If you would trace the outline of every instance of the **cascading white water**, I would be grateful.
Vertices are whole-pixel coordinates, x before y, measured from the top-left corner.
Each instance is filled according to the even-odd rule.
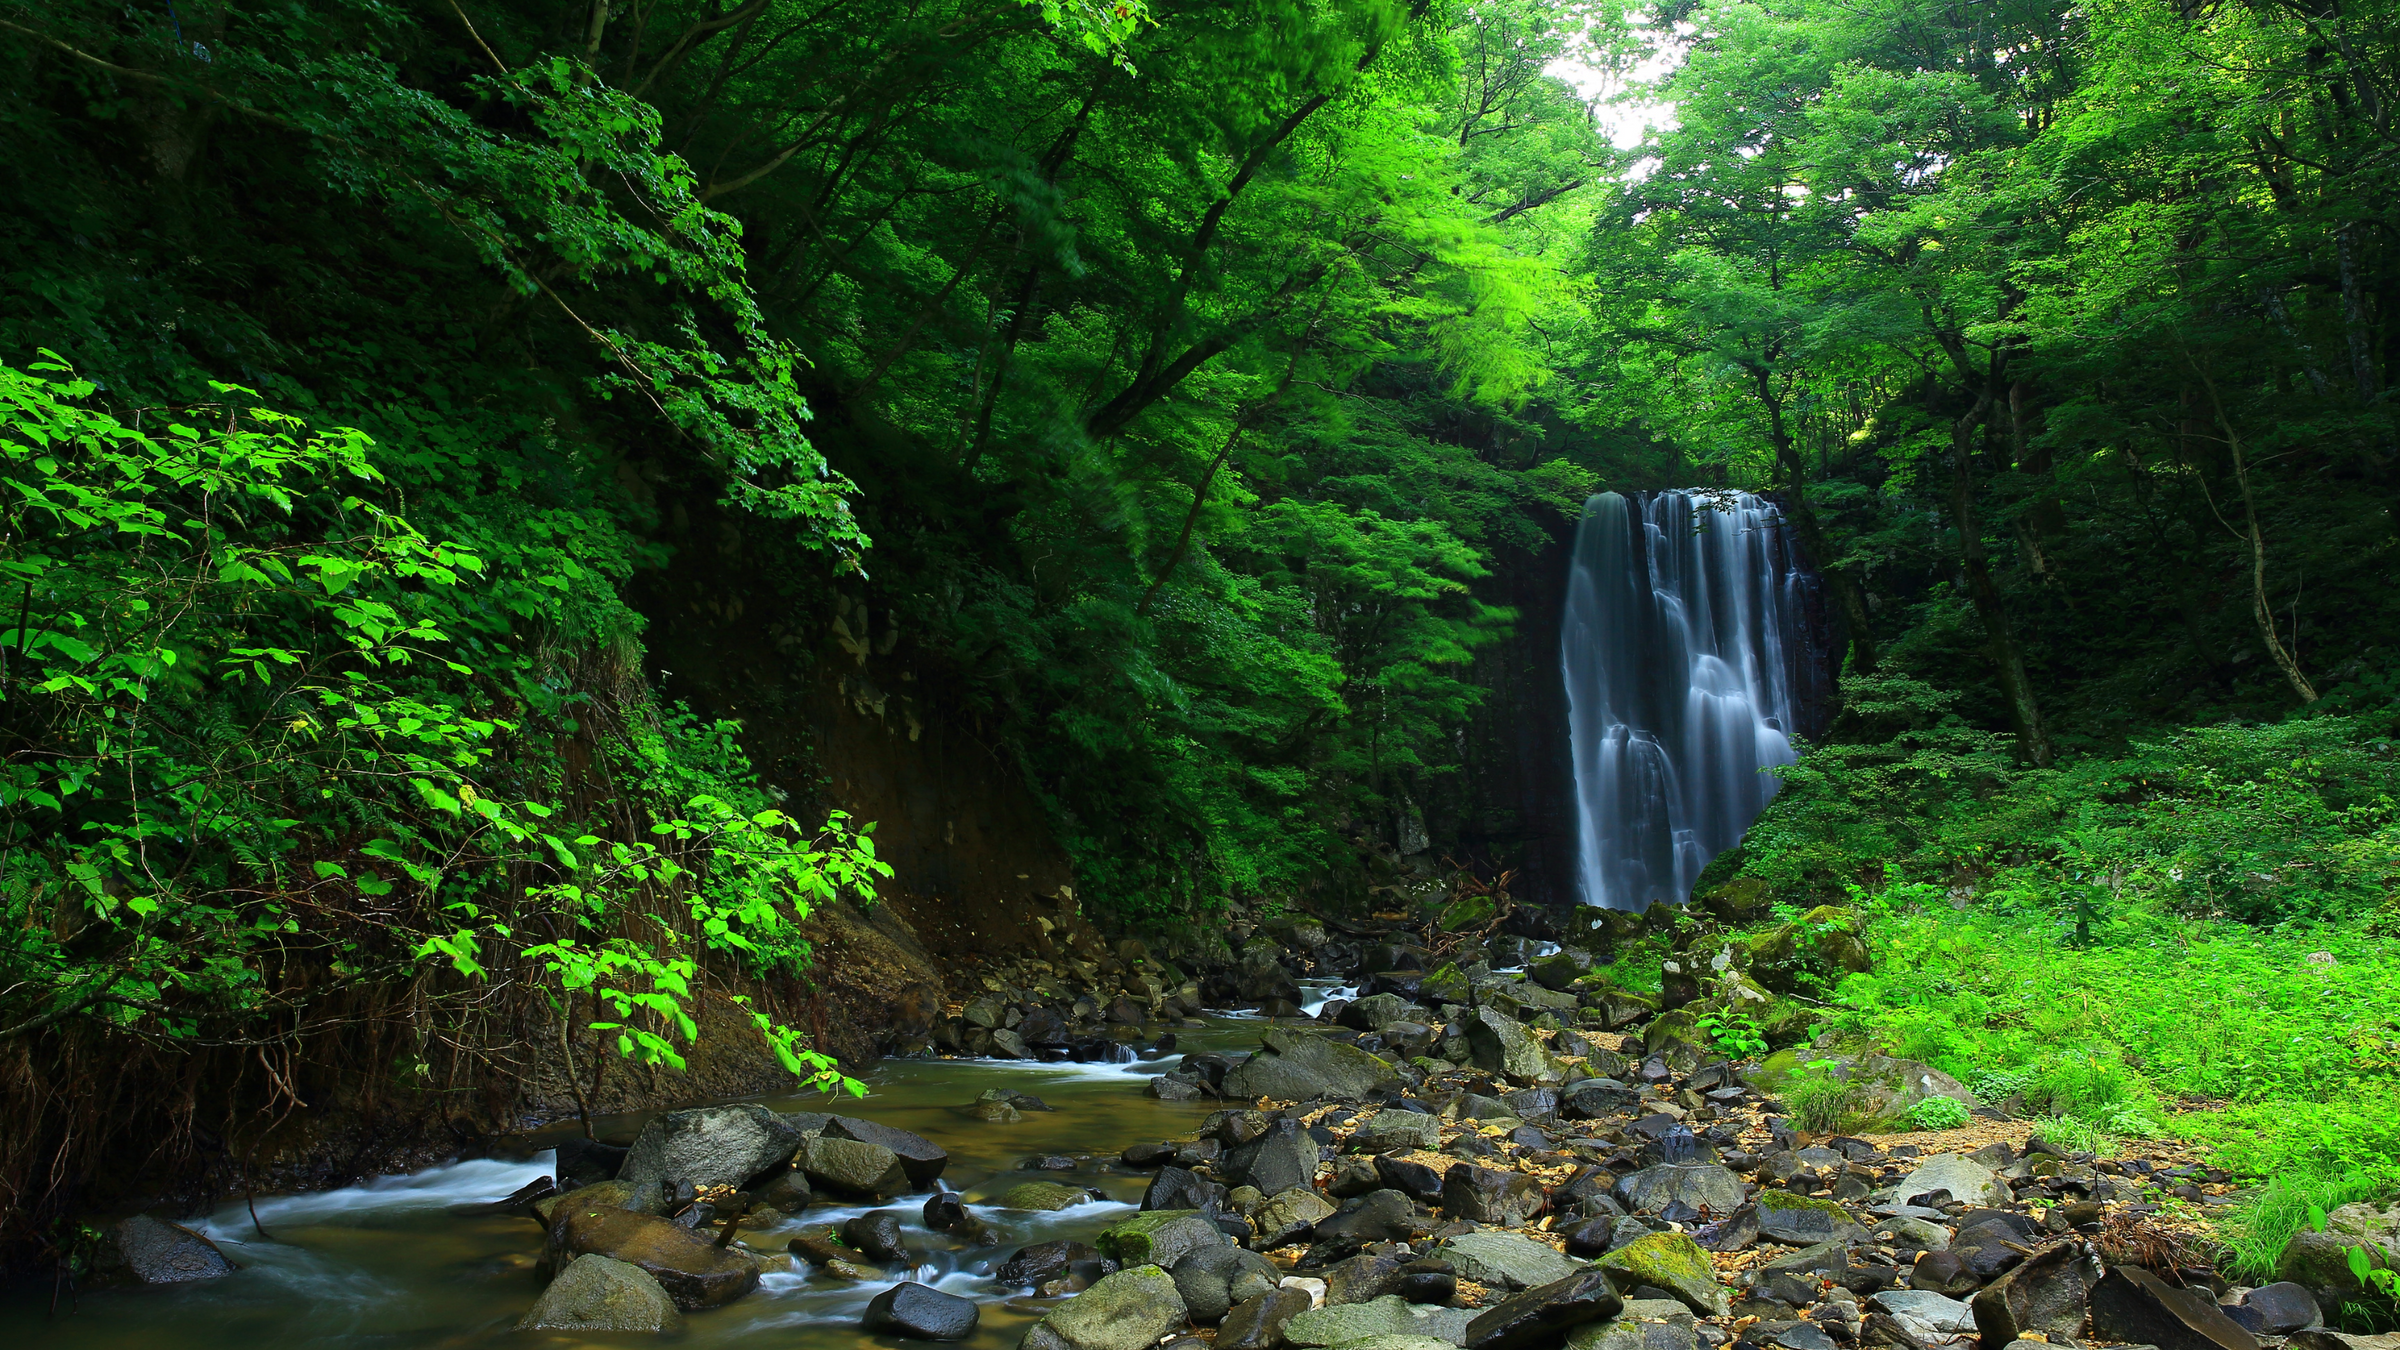
[[[1778,786],[1762,769],[1796,762],[1792,745],[1804,582],[1776,506],[1748,493],[1677,490],[1629,498],[1610,491],[1589,498],[1577,532],[1561,640],[1576,790],[1583,900],[1590,904],[1638,911],[1657,901],[1681,904],[1710,858],[1733,846]]]

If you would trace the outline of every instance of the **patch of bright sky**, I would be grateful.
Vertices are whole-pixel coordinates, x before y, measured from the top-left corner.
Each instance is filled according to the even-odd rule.
[[[1598,126],[1616,147],[1627,151],[1638,147],[1650,131],[1671,131],[1675,125],[1674,105],[1656,96],[1659,84],[1682,62],[1685,48],[1681,32],[1646,43],[1647,53],[1629,64],[1593,50],[1587,36],[1547,68],[1546,74],[1569,82],[1592,107]],[[1627,16],[1629,26],[1647,28],[1643,16],[1636,12]],[[1652,161],[1643,160],[1631,169],[1636,176],[1646,172]]]

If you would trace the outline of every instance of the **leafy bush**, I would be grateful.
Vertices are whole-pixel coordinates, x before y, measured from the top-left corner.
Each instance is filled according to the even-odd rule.
[[[1922,1131],[1932,1131],[1956,1129],[1965,1126],[1971,1118],[1964,1105],[1950,1097],[1932,1097],[1921,1101],[1911,1108],[1908,1115],[1912,1128]]]
[[[1736,1010],[1727,1012],[1711,1011],[1702,1013],[1696,1020],[1697,1027],[1709,1036],[1718,1050],[1734,1060],[1751,1059],[1764,1054],[1769,1048],[1769,1043],[1754,1017],[1746,1011]]]
[[[94,386],[51,363],[26,372],[0,366],[0,470],[17,512],[0,564],[22,595],[17,626],[1,635],[10,721],[39,731],[43,753],[12,756],[0,773],[0,912],[8,921],[0,965],[17,1030],[76,1020],[170,1040],[202,1040],[287,1020],[358,982],[414,988],[418,1013],[450,1007],[479,1018],[494,990],[539,986],[561,1017],[637,1060],[681,1066],[702,955],[715,951],[759,976],[793,976],[809,958],[797,927],[813,905],[870,890],[889,869],[839,814],[811,832],[764,800],[726,722],[707,726],[633,702],[575,696],[521,648],[474,643],[478,610],[576,591],[573,575],[513,575],[458,544],[429,539],[386,505],[363,432],[319,432],[227,385],[211,407],[154,411],[147,433],[93,404]],[[573,712],[616,778],[615,820],[582,822],[566,809],[553,750]],[[764,1016],[758,1026],[792,1072],[827,1085],[841,1081],[832,1063]],[[434,961],[465,978],[445,985],[422,969]]]

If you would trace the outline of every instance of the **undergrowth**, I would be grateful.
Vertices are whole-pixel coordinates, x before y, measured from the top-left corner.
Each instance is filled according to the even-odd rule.
[[[2274,725],[2191,729],[2111,759],[2083,756],[2046,771],[2014,766],[1992,739],[1945,716],[1946,698],[1918,684],[1889,680],[1849,686],[1863,721],[1883,723],[1881,744],[1830,746],[1805,758],[1745,842],[1743,874],[1765,878],[1789,904],[1843,893],[1869,913],[1874,970],[1841,983],[1829,1023],[1958,1077],[1983,1101],[2035,1119],[2052,1143],[2109,1156],[2155,1136],[2187,1139],[2256,1190],[2220,1227],[2237,1274],[2263,1280],[2310,1209],[2390,1195],[2400,1184],[2400,955],[2390,942],[2400,891],[2399,773],[2383,718],[2329,716]]]

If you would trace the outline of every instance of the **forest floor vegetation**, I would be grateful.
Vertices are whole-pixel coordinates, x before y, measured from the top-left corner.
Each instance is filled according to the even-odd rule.
[[[1985,1103],[2035,1118],[2052,1142],[2109,1156],[2138,1140],[2185,1139],[2250,1188],[2218,1224],[2237,1271],[2262,1280],[2309,1215],[2400,1188],[2400,951],[2394,951],[2395,772],[2391,739],[2377,718],[2354,716],[2190,729],[2114,756],[2077,756],[2048,771],[2021,768],[1952,719],[1920,719],[1879,746],[1832,745],[1788,773],[1786,790],[1748,837],[1740,875],[1768,879],[1783,919],[1838,884],[1866,914],[1874,968],[1822,991],[1828,1028],[1953,1075]],[[1924,695],[1881,699],[1854,683],[1854,710],[1871,719]]]

